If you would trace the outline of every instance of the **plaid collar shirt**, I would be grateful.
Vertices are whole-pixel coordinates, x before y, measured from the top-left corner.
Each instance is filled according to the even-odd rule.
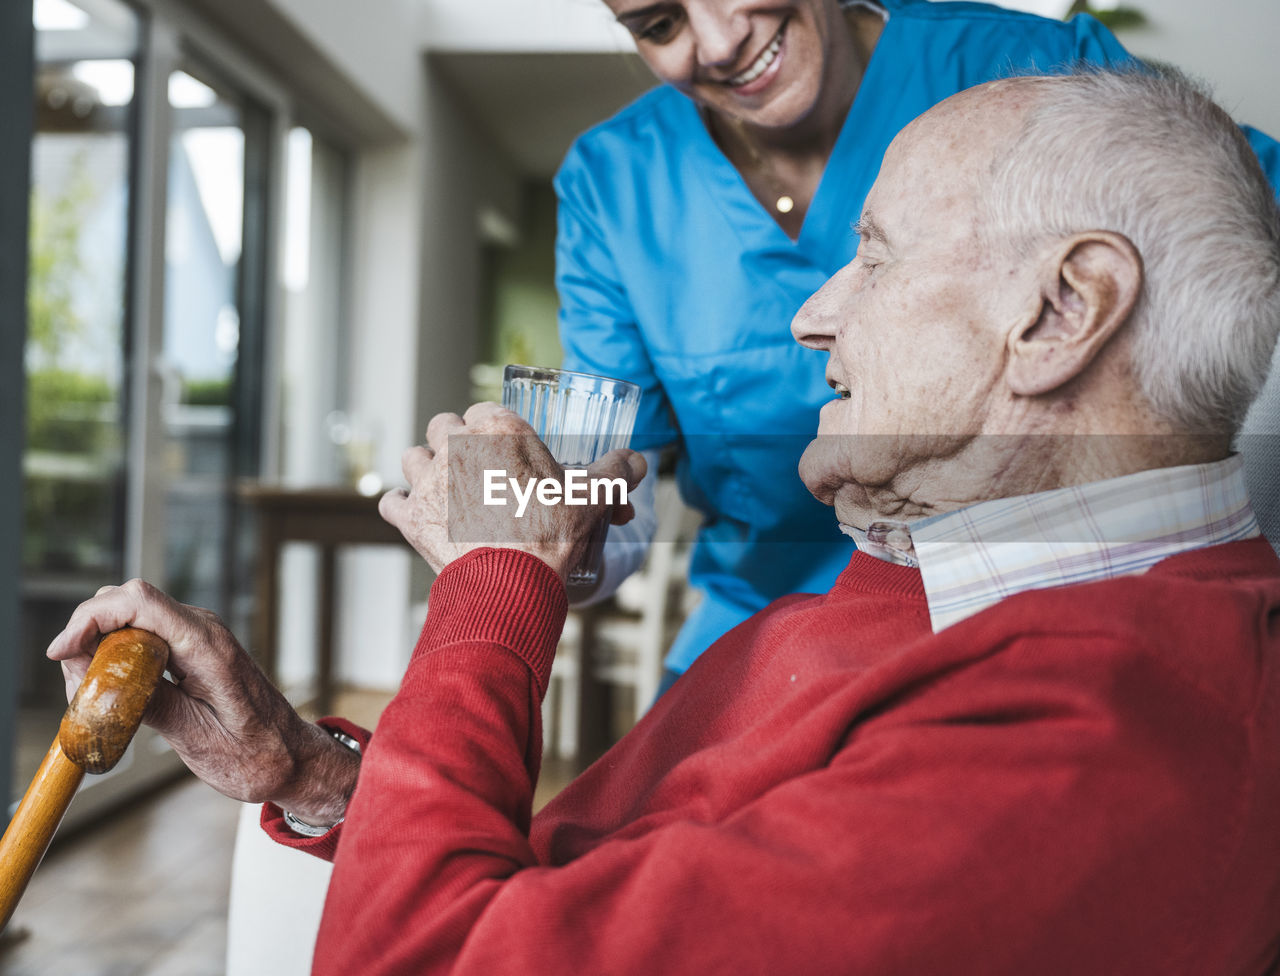
[[[1140,574],[1162,559],[1185,551],[1258,536],[1261,532],[1246,494],[1242,458],[1233,455],[1219,462],[1149,470],[1116,478],[1032,494],[987,501],[911,523],[889,520],[876,521],[866,531],[842,526],[864,552],[887,561],[920,567],[934,633],[1017,593],[1027,590]]]

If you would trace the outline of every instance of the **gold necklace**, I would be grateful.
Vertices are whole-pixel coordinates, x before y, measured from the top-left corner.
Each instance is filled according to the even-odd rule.
[[[773,207],[779,214],[787,215],[795,208],[795,198],[785,190],[772,165],[766,157],[756,146],[743,125],[738,119],[727,118],[728,128],[732,130],[734,139],[746,152],[751,169],[757,173],[767,186],[769,196],[773,198]]]

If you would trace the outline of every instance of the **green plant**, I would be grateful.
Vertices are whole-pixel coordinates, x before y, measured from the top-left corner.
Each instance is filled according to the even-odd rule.
[[[90,176],[85,153],[72,159],[66,179],[55,194],[37,185],[32,191],[29,253],[28,332],[25,351],[26,385],[23,563],[28,570],[71,570],[103,566],[113,548],[112,528],[120,481],[120,433],[116,382],[106,374],[92,372],[81,364],[94,362],[86,348],[88,327],[75,306],[87,289],[81,230],[98,199],[98,190]]]
[[[107,378],[54,368],[29,372],[27,376],[27,449],[34,451],[69,453],[94,453],[110,446],[117,418],[110,413],[117,397]]]
[[[1067,20],[1079,13],[1086,13],[1092,15],[1111,30],[1116,30],[1146,26],[1149,20],[1144,12],[1137,8],[1120,5],[1112,8],[1093,7],[1087,0],[1075,0],[1062,19]]]
[[[69,343],[84,334],[84,324],[73,304],[77,281],[83,275],[80,238],[86,212],[95,199],[96,191],[88,172],[85,157],[82,152],[72,161],[70,176],[61,192],[51,196],[34,186],[31,195],[30,257],[29,262],[27,359],[29,366],[38,369],[58,366]]]
[[[194,406],[225,406],[231,404],[232,382],[227,376],[218,378],[190,379],[184,380],[182,399],[184,403]]]

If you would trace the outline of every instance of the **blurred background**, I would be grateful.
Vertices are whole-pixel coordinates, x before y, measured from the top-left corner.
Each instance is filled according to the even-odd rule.
[[[60,674],[42,654],[73,608],[100,586],[138,575],[225,618],[302,708],[346,710],[370,723],[398,683],[424,612],[428,570],[379,532],[369,499],[400,480],[399,457],[434,413],[496,397],[502,363],[559,364],[553,265],[555,202],[549,180],[573,136],[652,85],[650,75],[598,0],[13,0],[0,13],[0,345],[0,782],[11,812],[53,737],[65,704]],[[228,881],[237,805],[202,792],[155,792],[182,774],[167,746],[143,730],[117,771],[87,780],[68,817],[68,842],[55,850],[0,949],[0,972],[224,972]],[[647,703],[665,641],[685,611],[681,558],[691,519],[667,491],[656,562],[609,606],[572,618],[547,715],[552,786],[600,751]],[[1280,7],[1269,0],[1140,0],[1096,5],[1133,53],[1175,63],[1208,80],[1238,119],[1280,135],[1280,97],[1272,64]],[[73,889],[100,900],[106,888],[83,880],[91,863],[116,880],[162,870],[159,849],[186,851],[165,869],[186,879],[169,924],[134,936],[67,934],[39,908],[64,912]],[[1026,0],[1005,4],[1061,18],[1081,4]],[[137,890],[144,901],[162,884],[153,874]]]

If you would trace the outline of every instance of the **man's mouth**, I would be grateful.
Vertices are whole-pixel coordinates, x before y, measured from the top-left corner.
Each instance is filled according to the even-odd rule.
[[[784,20],[778,31],[771,41],[751,65],[743,71],[725,80],[724,84],[734,88],[749,84],[761,75],[774,61],[781,47],[783,35],[789,21]]]
[[[849,399],[851,395],[849,388],[835,381],[831,381],[831,385],[839,399]]]

